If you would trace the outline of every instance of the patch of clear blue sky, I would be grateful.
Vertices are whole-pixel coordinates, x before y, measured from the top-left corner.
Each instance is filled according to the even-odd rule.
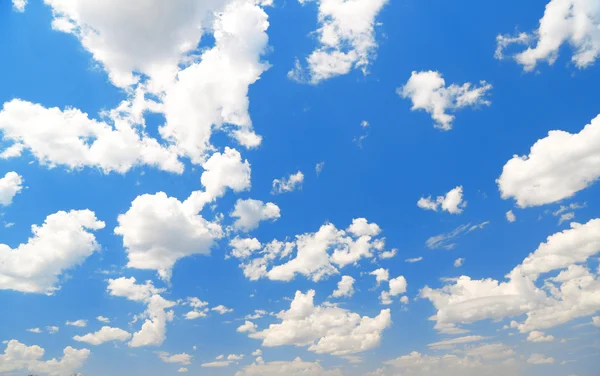
[[[390,269],[391,276],[405,275],[411,300],[406,311],[392,305],[394,326],[384,332],[381,346],[364,354],[367,362],[357,368],[365,372],[383,361],[414,351],[428,352],[426,345],[439,339],[427,317],[435,313],[430,301],[412,300],[424,285],[439,287],[441,277],[501,278],[548,236],[561,228],[551,214],[559,205],[517,211],[517,223],[509,224],[504,216],[514,202],[501,200],[495,180],[512,154],[526,154],[533,143],[554,128],[576,133],[598,114],[598,66],[580,71],[569,64],[570,54],[564,49],[554,66],[540,64],[538,73],[525,74],[515,62],[494,60],[496,34],[535,30],[547,0],[491,1],[391,0],[377,19],[378,54],[365,77],[358,71],[313,86],[296,84],[285,77],[297,57],[301,59],[313,50],[316,41],[308,34],[316,28],[316,4],[301,6],[295,1],[275,1],[275,7],[268,8],[270,53],[264,58],[273,65],[250,90],[250,113],[256,130],[265,140],[259,149],[242,152],[252,165],[252,189],[239,197],[273,201],[283,210],[278,222],[264,224],[252,235],[263,241],[315,231],[328,220],[343,229],[360,216],[381,225],[389,248],[399,248],[396,258],[344,269],[343,273],[357,277],[380,266]],[[0,241],[13,247],[28,239],[31,224],[41,224],[47,215],[62,210],[90,208],[108,225],[96,235],[103,250],[72,271],[60,291],[51,297],[0,290],[0,340],[11,339],[44,347],[48,357],[59,356],[79,329],[61,326],[65,320],[88,319],[90,332],[102,326],[92,318],[101,315],[113,318],[113,325],[127,329],[129,320],[145,306],[106,294],[106,276],[95,271],[115,268],[118,274],[156,281],[155,273],[123,268],[127,262],[120,238],[112,234],[118,213],[124,213],[137,195],[162,191],[182,200],[199,187],[200,171],[187,170],[180,176],[140,167],[124,175],[105,175],[91,168],[69,173],[62,168],[46,169],[27,157],[0,162],[0,174],[14,170],[22,175],[28,188],[1,212],[3,221],[16,223],[12,228],[0,228]],[[0,2],[0,103],[17,97],[48,106],[76,107],[94,117],[102,109],[114,107],[125,96],[108,83],[106,74],[72,36],[50,30],[51,12],[38,1],[31,1],[23,15],[11,11],[9,1]],[[295,291],[315,288],[320,303],[334,290],[337,277],[316,284],[300,277],[290,283],[246,280],[234,260],[224,260],[226,245],[223,241],[210,257],[199,256],[182,259],[174,269],[169,299],[191,296],[236,309],[234,314],[189,321],[178,319],[168,325],[167,339],[161,350],[173,353],[188,352],[195,356],[194,374],[232,375],[232,368],[200,370],[197,363],[212,360],[221,353],[251,353],[260,343],[234,331],[241,322],[221,323],[261,309],[276,311],[287,308]],[[492,84],[491,107],[458,112],[453,131],[434,130],[431,118],[424,112],[410,112],[410,103],[395,94],[413,70],[439,70],[448,83],[487,81]],[[90,376],[113,374],[162,375],[174,372],[175,366],[160,362],[152,349],[115,350],[112,345],[96,346],[83,371]],[[442,194],[458,185],[463,185],[468,206],[462,215],[438,214],[416,208],[420,196]],[[425,247],[426,238],[450,231],[464,223],[490,221],[490,226],[459,239],[454,251],[430,250]],[[357,283],[357,295],[342,305],[370,317],[381,310],[373,277],[362,277]],[[266,360],[289,359],[299,356],[307,360],[322,359],[326,365],[346,364],[345,360],[312,354],[299,347],[263,348]],[[301,169],[306,177],[302,191],[271,197],[271,180]],[[598,185],[578,193],[572,201],[589,203],[575,218],[584,223],[598,213]],[[495,336],[507,343],[528,347],[486,322],[475,325],[477,334]],[[592,376],[593,357],[569,367],[569,372]],[[26,328],[59,325],[62,331],[52,336],[27,333]],[[357,148],[352,139],[362,134],[361,120],[371,123],[363,148]],[[231,193],[219,201],[219,212],[229,213],[237,197]],[[560,351],[556,344],[547,344],[545,354],[551,356]],[[573,346],[598,345],[597,339],[587,338]],[[458,256],[467,259],[461,270],[451,265]],[[319,178],[314,171],[316,162],[327,163]],[[420,263],[406,264],[403,259],[424,256]],[[160,125],[160,116],[149,120],[150,130]],[[268,318],[256,321],[262,328],[269,322]],[[576,321],[556,330],[567,331]],[[215,144],[224,145],[219,135]]]

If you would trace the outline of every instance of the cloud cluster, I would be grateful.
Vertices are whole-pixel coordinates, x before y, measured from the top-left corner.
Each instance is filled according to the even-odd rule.
[[[425,210],[429,210],[438,211],[440,208],[452,214],[460,214],[466,206],[467,202],[463,200],[463,186],[458,186],[448,192],[443,196],[438,196],[436,200],[434,200],[429,196],[420,198],[416,205]]]
[[[41,360],[45,353],[44,349],[36,345],[30,346],[23,344],[16,340],[9,340],[7,344],[4,354],[0,354],[0,373],[12,373],[16,371],[24,371],[47,374],[50,376],[59,376],[72,374],[76,370],[82,367],[87,360],[91,353],[88,349],[77,350],[69,346],[64,349],[62,358],[58,359],[54,358],[46,361]]]

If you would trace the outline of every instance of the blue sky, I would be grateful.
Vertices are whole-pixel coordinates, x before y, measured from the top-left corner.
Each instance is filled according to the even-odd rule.
[[[597,0],[472,1],[360,0],[259,1],[247,0],[108,1],[78,0],[5,0],[0,3],[0,225],[0,374],[81,375],[317,375],[594,375],[600,364],[600,225],[597,181],[600,176],[600,119],[595,89],[600,83],[600,5]]]

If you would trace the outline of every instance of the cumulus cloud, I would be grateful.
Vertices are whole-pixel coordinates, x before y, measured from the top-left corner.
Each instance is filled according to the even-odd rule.
[[[378,286],[382,283],[380,282],[388,281],[389,279],[389,269],[380,268],[375,270],[368,274],[375,276],[377,285]]]
[[[258,326],[250,321],[246,320],[245,323],[237,328],[237,332],[242,333],[252,333],[256,332]]]
[[[50,376],[59,376],[71,374],[76,370],[82,367],[91,353],[88,349],[77,350],[69,346],[64,349],[62,358],[58,359],[54,358],[46,361],[41,360],[45,353],[44,349],[36,345],[30,346],[23,344],[16,340],[9,340],[7,344],[4,354],[0,354],[0,373],[11,373],[17,371],[24,371],[47,374]]]
[[[220,224],[207,221],[200,215],[192,214],[185,204],[172,197],[168,197],[163,191],[153,195],[146,194],[138,197],[133,201],[129,210],[124,214],[119,215],[118,220],[119,225],[114,230],[115,234],[122,236],[125,249],[129,260],[127,266],[131,268],[155,270],[159,273],[160,277],[166,280],[170,279],[172,268],[179,259],[195,254],[208,255],[216,240],[222,236],[222,230]]]
[[[63,166],[71,170],[86,167],[98,168],[106,173],[113,172],[124,173],[138,165],[149,165],[170,172],[179,173],[183,172],[183,164],[179,161],[173,148],[160,145],[156,140],[148,136],[133,125],[132,115],[124,108],[115,109],[104,122],[92,119],[85,113],[73,108],[46,108],[41,105],[18,99],[3,104],[0,114],[0,128],[4,140],[11,141],[20,147],[6,157],[19,157],[22,150],[28,149],[40,164],[50,167]]]
[[[418,207],[426,210],[430,210],[437,211],[441,208],[443,210],[448,212],[452,214],[460,214],[466,206],[467,202],[463,200],[463,186],[459,186],[449,191],[445,196],[438,196],[436,200],[434,200],[429,196],[425,198],[420,198],[417,203]]]
[[[276,239],[258,249],[259,242],[253,240],[237,241],[233,243],[234,249],[231,255],[242,260],[241,266],[246,277],[252,280],[263,278],[281,281],[291,281],[298,273],[315,281],[340,273],[336,267],[342,267],[359,262],[362,258],[373,258],[375,251],[382,251],[384,246],[384,239],[375,237],[382,231],[376,224],[368,223],[366,219],[355,219],[346,231],[337,229],[334,225],[329,223],[324,225],[316,232],[299,235],[292,241],[281,242]],[[278,260],[283,260],[289,257],[295,250],[295,257],[282,264],[271,266]]]
[[[13,198],[23,189],[22,185],[23,181],[22,177],[15,172],[7,172],[3,178],[0,178],[0,205],[5,206],[9,206],[12,202]]]
[[[277,361],[265,363],[261,359],[250,365],[246,366],[240,371],[235,374],[235,376],[278,376],[282,375],[297,376],[311,375],[312,376],[342,376],[341,370],[337,369],[329,370],[325,369],[317,362],[307,362],[298,357],[292,361]]]
[[[540,331],[531,331],[527,337],[527,341],[532,342],[550,342],[554,341],[554,337],[551,335],[544,335],[546,334]]]
[[[337,283],[337,289],[332,293],[332,297],[337,298],[346,297],[350,297],[354,294],[354,290],[353,285],[355,281],[354,277],[348,276],[342,276],[341,280]]]
[[[526,315],[525,322],[513,325],[523,332],[531,332],[535,330],[551,328],[579,317],[591,315],[599,310],[600,280],[584,266],[580,265],[600,251],[600,219],[594,219],[585,224],[572,224],[571,228],[552,235],[508,274],[505,282],[489,279],[473,280],[466,275],[450,281],[440,289],[423,288],[420,296],[430,300],[438,310],[434,318],[438,324],[461,323],[470,323],[486,319],[500,320],[505,318]],[[543,289],[536,284],[541,275],[546,276],[543,282]],[[546,274],[554,271],[560,271],[554,276]]]
[[[27,0],[12,0],[13,9],[16,11],[21,13],[24,12],[27,4]]]
[[[261,221],[270,220],[277,220],[280,216],[280,208],[275,204],[270,202],[265,204],[264,202],[257,200],[249,199],[245,200],[239,199],[236,204],[230,217],[237,218],[233,225],[234,228],[246,232],[256,229]]]
[[[92,345],[99,345],[108,342],[116,341],[123,342],[127,341],[131,338],[131,334],[128,332],[121,329],[107,326],[103,326],[100,330],[94,333],[89,333],[83,336],[74,336],[73,339],[79,342],[85,342]]]
[[[308,67],[304,68],[298,59],[294,68],[288,73],[288,77],[297,81],[315,84],[335,76],[347,74],[353,69],[361,69],[366,75],[369,64],[375,55],[378,44],[375,39],[375,19],[388,0],[355,0],[351,1],[335,0],[318,0],[318,18],[320,27],[316,32],[319,44],[315,50],[305,59]],[[299,0],[302,5],[311,0]]]
[[[14,249],[4,244],[0,244],[0,257],[3,261],[0,265],[0,290],[7,289],[24,292],[51,294],[59,288],[59,277],[66,271],[84,262],[86,258],[101,248],[92,232],[104,228],[105,224],[97,219],[94,212],[87,210],[74,210],[69,212],[62,211],[49,215],[41,226],[33,225],[31,228],[33,235],[27,242],[19,245]]]
[[[251,338],[260,339],[264,347],[272,347],[288,345],[294,345],[300,347],[308,347],[308,350],[320,354],[330,354],[340,356],[349,355],[376,348],[380,343],[382,332],[391,325],[390,309],[382,310],[378,316],[371,318],[366,316],[362,317],[358,314],[338,307],[329,305],[315,306],[314,301],[315,291],[311,290],[304,294],[297,290],[289,310],[280,312],[276,317],[282,322],[275,324],[271,324],[268,328],[249,335]]]
[[[501,175],[497,181],[503,199],[515,198],[518,207],[525,207],[538,206],[559,201],[572,196],[593,184],[600,176],[600,152],[596,146],[600,140],[600,114],[578,133],[572,134],[564,131],[554,130],[549,132],[548,136],[537,141],[531,148],[528,156],[515,156],[505,164]]]
[[[411,77],[403,87],[397,89],[397,93],[403,98],[411,100],[413,104],[412,110],[423,110],[429,113],[435,122],[435,127],[446,131],[452,129],[455,116],[447,113],[450,111],[455,111],[467,107],[482,106],[489,106],[491,103],[486,97],[492,88],[491,84],[481,81],[479,86],[468,83],[461,85],[453,84],[447,87],[445,81],[440,72],[434,71],[425,71],[419,72],[413,71]]]
[[[535,365],[548,364],[552,364],[556,361],[551,357],[546,357],[542,354],[533,353],[527,360],[527,363]]]
[[[595,0],[550,0],[546,6],[544,14],[539,23],[539,28],[531,33],[522,33],[516,36],[500,35],[496,38],[498,44],[496,55],[499,59],[504,58],[503,50],[513,44],[524,44],[528,46],[526,50],[518,53],[513,56],[517,63],[523,66],[525,71],[533,71],[539,62],[554,63],[558,57],[561,46],[568,43],[572,48],[574,53],[571,59],[576,66],[581,69],[591,66],[600,55],[600,35],[597,31],[600,27],[600,8]]]
[[[66,321],[65,325],[79,327],[86,327],[87,325],[87,320],[81,319],[73,321]]]
[[[168,309],[176,305],[176,303],[165,299],[159,294],[165,290],[155,288],[149,280],[144,284],[138,284],[134,277],[128,278],[122,277],[117,279],[109,279],[107,289],[110,295],[122,297],[126,298],[130,300],[146,304],[148,308],[141,314],[136,316],[136,320],[143,319],[144,321],[141,328],[138,332],[134,333],[131,340],[128,344],[130,347],[157,346],[163,343],[166,337],[166,326],[167,322],[172,321],[174,316],[174,312]]]
[[[162,361],[166,363],[178,363],[183,365],[187,365],[191,364],[191,362],[192,356],[186,353],[176,354],[170,354],[165,352],[161,352],[160,351],[159,356]]]
[[[291,174],[287,177],[279,179],[274,179],[272,183],[272,194],[279,194],[293,191],[301,188],[304,180],[304,174],[299,170],[296,174]]]
[[[102,316],[99,316],[95,318],[97,319],[97,320],[103,323],[110,323],[110,319]]]
[[[510,211],[506,212],[506,218],[508,222],[512,223],[516,221],[516,217],[512,210],[508,210]]]
[[[219,313],[220,315],[224,315],[224,314],[233,312],[233,309],[227,308],[227,307],[223,305],[219,305],[217,306],[212,308],[211,311],[215,311]]]

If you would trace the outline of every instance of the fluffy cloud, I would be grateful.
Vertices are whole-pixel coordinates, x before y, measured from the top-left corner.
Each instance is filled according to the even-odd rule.
[[[272,183],[272,194],[279,194],[293,191],[302,187],[302,184],[304,180],[304,174],[299,170],[296,174],[291,174],[287,177],[279,179],[274,179]]]
[[[91,0],[44,0],[53,10],[52,26],[55,30],[75,35],[80,41],[83,47],[91,53],[95,60],[101,63],[115,85],[125,87],[137,83],[140,74],[149,76],[156,80],[163,80],[176,73],[178,65],[186,54],[195,50],[202,36],[203,31],[209,26],[211,14],[226,3],[222,0],[212,0],[201,2],[190,0],[178,0],[168,5],[159,0],[149,2],[136,0],[127,4],[117,0],[110,0],[101,4]]]
[[[176,354],[171,355],[171,354],[164,352],[160,352],[159,356],[162,361],[166,363],[178,363],[183,365],[187,365],[191,364],[191,362],[192,356],[186,353]]]
[[[3,178],[0,178],[0,205],[5,206],[9,206],[12,202],[13,198],[23,189],[22,184],[23,180],[22,177],[15,172],[7,172]]]
[[[512,223],[516,221],[516,217],[512,210],[508,210],[510,211],[506,212],[506,218],[508,222]]]
[[[10,340],[7,344],[4,354],[0,354],[0,373],[5,373],[17,371],[25,371],[48,374],[50,376],[59,376],[71,374],[76,370],[83,366],[90,354],[88,349],[77,350],[69,346],[64,349],[63,356],[60,360],[55,358],[47,361],[39,360],[45,355],[45,350],[37,345],[27,346],[16,340]]]
[[[548,364],[552,364],[556,361],[551,357],[545,357],[544,355],[540,354],[534,353],[527,359],[527,363],[535,365]]]
[[[326,305],[318,306],[314,305],[315,290],[311,290],[304,294],[297,290],[289,310],[280,312],[277,316],[282,322],[276,324],[272,324],[266,329],[250,334],[250,338],[261,339],[263,346],[270,347],[288,345],[293,345],[301,347],[308,346],[308,350],[320,354],[329,354],[341,356],[354,354],[375,348],[379,345],[383,330],[391,325],[391,319],[390,310],[382,310],[378,316],[371,318],[366,316],[362,317],[358,314],[335,306]]]
[[[172,268],[179,259],[196,254],[208,255],[215,241],[222,236],[221,225],[206,220],[200,215],[192,214],[185,204],[172,197],[168,197],[163,191],[153,195],[145,195],[139,196],[133,201],[129,210],[118,217],[119,226],[115,228],[114,233],[123,236],[123,243],[129,259],[127,266],[132,268],[156,270],[162,278],[168,280],[171,275]]]
[[[0,114],[0,128],[4,140],[10,141],[19,146],[18,151],[7,156],[18,157],[23,149],[28,149],[40,163],[49,167],[64,166],[70,169],[77,169],[85,167],[97,167],[106,173],[113,172],[124,173],[137,165],[147,165],[156,167],[162,170],[178,173],[183,172],[183,164],[177,159],[177,155],[172,148],[162,146],[155,140],[133,126],[130,114],[122,115],[127,109],[120,108],[111,112],[106,121],[99,121],[89,118],[87,114],[73,108],[46,108],[41,105],[18,99],[5,103]]]
[[[16,11],[21,13],[25,11],[25,8],[27,4],[27,0],[12,0],[13,9]]]
[[[126,278],[122,277],[117,279],[109,279],[107,289],[110,295],[124,297],[130,300],[143,303],[147,305],[146,311],[141,314],[136,316],[136,319],[144,319],[141,329],[134,334],[129,344],[130,347],[157,346],[163,343],[166,337],[166,326],[167,322],[172,321],[174,316],[174,312],[168,309],[176,305],[176,303],[165,299],[158,294],[164,290],[155,288],[149,280],[144,284],[137,284],[135,278]]]
[[[486,319],[500,320],[504,318],[526,314],[527,318],[522,324],[514,324],[522,332],[527,332],[554,327],[576,318],[591,315],[600,310],[600,280],[581,264],[600,251],[600,219],[594,219],[585,224],[572,224],[572,228],[552,235],[508,274],[506,283],[491,279],[473,280],[465,275],[451,281],[440,289],[423,288],[420,296],[431,300],[437,310],[435,318],[438,324],[461,323],[469,323]],[[543,282],[544,289],[536,285],[540,276],[556,270],[561,271],[555,276],[548,276]],[[549,290],[549,295],[543,290]]]
[[[110,323],[110,319],[102,316],[99,316],[95,318],[97,319],[97,320],[103,323]]]
[[[454,115],[448,114],[448,111],[453,111],[468,107],[491,104],[486,98],[493,85],[480,81],[480,86],[475,86],[470,83],[466,83],[460,86],[455,84],[446,87],[446,82],[440,73],[436,71],[425,71],[419,72],[413,71],[411,77],[403,87],[397,89],[397,92],[401,97],[410,99],[413,103],[412,110],[423,110],[429,113],[435,122],[435,127],[444,130],[448,130],[452,129],[452,123],[455,119]]]
[[[275,204],[270,202],[265,204],[264,202],[257,200],[250,199],[246,200],[239,199],[236,204],[230,216],[237,219],[233,225],[235,228],[247,232],[257,228],[261,221],[270,220],[277,220],[280,216],[280,208]]]
[[[337,298],[346,297],[350,297],[354,294],[354,290],[353,285],[355,281],[354,277],[348,276],[342,276],[341,280],[338,282],[337,289],[332,293],[332,297]]]
[[[496,54],[496,58],[504,58],[503,50],[512,44],[524,44],[529,46],[526,50],[514,55],[514,59],[528,71],[534,70],[538,63],[543,61],[553,64],[558,57],[561,46],[566,43],[570,44],[574,51],[572,61],[578,68],[583,69],[593,64],[600,54],[600,35],[597,31],[600,27],[600,7],[595,0],[551,0],[546,6],[544,14],[539,23],[539,29],[530,34],[522,33],[517,36],[501,35],[497,36],[498,48]],[[535,42],[535,47],[530,45]]]
[[[245,276],[252,280],[263,278],[282,281],[291,281],[298,273],[316,281],[335,274],[339,272],[335,265],[342,267],[359,262],[363,258],[369,258],[374,257],[373,251],[382,251],[384,246],[384,240],[380,238],[373,238],[381,232],[377,224],[370,224],[364,219],[355,219],[350,227],[345,231],[337,229],[334,225],[329,223],[322,226],[317,232],[297,235],[295,240],[291,242],[283,242],[275,240],[267,244],[261,249],[257,249],[258,243],[251,240],[242,244],[238,244],[241,248],[234,249],[233,256],[243,260],[242,266]],[[277,260],[288,258],[295,249],[297,251],[294,258],[282,264],[268,267]]]
[[[212,129],[228,129],[235,127],[228,132],[241,144],[247,147],[257,147],[262,139],[252,131],[252,124],[248,111],[249,105],[248,86],[257,81],[269,65],[260,61],[260,57],[267,48],[268,38],[266,31],[269,25],[266,13],[251,1],[233,1],[228,4],[214,22],[214,30],[215,46],[202,53],[200,62],[192,65],[179,72],[176,84],[167,90],[164,101],[164,107],[167,123],[159,130],[162,137],[176,144],[181,154],[187,156],[195,163],[200,163],[209,144]]]
[[[393,300],[391,298],[402,294],[406,292],[407,286],[407,282],[404,276],[400,276],[393,279],[389,279],[389,274],[388,270],[381,268],[369,273],[376,276],[377,283],[378,287],[382,281],[388,281],[389,287],[389,291],[382,291],[380,297],[381,304],[388,305],[393,304]],[[407,297],[402,297],[401,300],[402,303],[408,303]]]
[[[527,341],[532,342],[551,342],[555,339],[554,338],[553,336],[549,335],[546,336],[543,332],[539,331],[531,331],[527,337]]]
[[[19,245],[14,249],[4,244],[0,244],[0,257],[3,261],[0,265],[0,290],[7,289],[24,292],[52,294],[58,287],[59,277],[66,271],[80,264],[93,253],[101,248],[91,232],[104,228],[105,224],[97,219],[93,211],[87,210],[66,212],[62,211],[49,215],[41,226],[33,225],[32,230],[33,236],[25,243]]]
[[[342,376],[342,373],[339,369],[329,370],[324,369],[318,362],[307,362],[297,357],[294,361],[279,361],[264,363],[261,358],[258,359],[262,360],[245,367],[240,371],[235,374],[235,376],[277,376],[281,375],[298,376],[310,375],[313,376]]]
[[[219,313],[220,315],[224,315],[224,314],[233,312],[233,309],[227,308],[227,307],[223,305],[219,305],[217,306],[212,308],[211,311],[215,311]]]
[[[130,339],[131,334],[121,329],[105,326],[98,331],[94,333],[89,333],[83,336],[76,336],[72,338],[76,341],[83,342],[93,345],[99,345],[107,342],[116,341],[124,342]]]
[[[257,328],[257,325],[251,322],[246,320],[245,323],[237,328],[237,332],[242,333],[252,333],[256,332]]]
[[[378,286],[382,283],[380,282],[388,281],[389,279],[389,270],[383,268],[379,268],[368,274],[375,276],[376,278],[377,286]]]
[[[418,207],[423,209],[428,210],[438,211],[441,206],[442,211],[443,210],[448,212],[452,214],[460,214],[466,206],[467,202],[463,200],[463,186],[459,186],[449,191],[445,196],[438,196],[436,200],[433,200],[430,196],[426,198],[420,198],[417,203]]]
[[[600,152],[596,146],[600,141],[600,114],[578,133],[572,134],[564,131],[554,130],[549,132],[547,137],[539,140],[531,147],[529,155],[525,156],[515,156],[504,165],[503,171],[497,182],[503,199],[514,198],[520,207],[538,206],[559,201],[569,197],[593,184],[600,176]],[[560,158],[555,157],[560,154]]]
[[[87,320],[79,319],[80,320],[72,321],[66,321],[65,325],[71,326],[78,327],[82,328],[87,326]]]
[[[335,0],[318,0],[318,18],[320,27],[316,32],[320,44],[306,59],[308,66],[305,70],[297,59],[294,69],[287,76],[300,82],[308,82],[315,84],[335,76],[346,74],[353,69],[361,69],[366,75],[368,66],[376,53],[377,45],[374,28],[375,24],[375,18],[388,0],[355,0],[351,1]],[[303,4],[311,0],[298,0]]]

